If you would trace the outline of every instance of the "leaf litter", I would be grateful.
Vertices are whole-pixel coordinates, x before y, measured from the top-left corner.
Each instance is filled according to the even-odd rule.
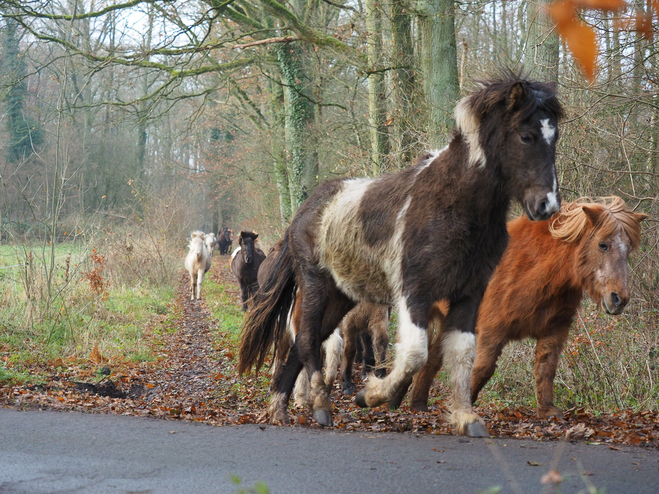
[[[218,425],[265,424],[269,381],[267,374],[236,376],[237,348],[230,335],[213,321],[204,301],[192,302],[188,299],[187,280],[182,275],[176,298],[169,317],[160,316],[145,333],[158,359],[151,362],[133,362],[107,358],[95,347],[88,359],[70,357],[33,365],[30,370],[32,374],[45,376],[43,385],[4,385],[0,387],[0,406],[22,409],[40,409],[153,417],[169,420],[184,420]],[[608,443],[611,449],[618,450],[614,443],[659,448],[659,413],[652,411],[636,412],[625,410],[595,415],[580,407],[566,410],[564,419],[539,420],[531,408],[498,408],[492,405],[484,405],[474,409],[484,420],[490,434],[495,437],[546,440],[586,441],[592,444]],[[385,406],[368,409],[360,409],[350,397],[343,397],[340,382],[336,382],[332,391],[334,430],[367,432],[405,432],[419,434],[453,434],[447,420],[448,402],[437,398],[428,412],[412,412],[405,404],[393,412]],[[237,307],[240,302],[235,280],[224,262],[215,262],[209,274],[214,280],[231,288],[230,294]],[[291,427],[320,428],[307,408],[291,406],[289,412]],[[358,388],[363,386],[360,367],[356,364],[354,377]],[[8,349],[1,348],[0,359],[8,358]],[[449,396],[438,382],[440,394]]]

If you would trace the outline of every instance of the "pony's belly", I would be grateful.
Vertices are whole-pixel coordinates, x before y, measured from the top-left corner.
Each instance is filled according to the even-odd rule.
[[[339,289],[352,299],[356,301],[368,301],[381,304],[392,304],[394,296],[390,277],[377,257],[368,252],[363,247],[359,249],[352,249],[346,248],[325,253],[320,264],[329,272]]]

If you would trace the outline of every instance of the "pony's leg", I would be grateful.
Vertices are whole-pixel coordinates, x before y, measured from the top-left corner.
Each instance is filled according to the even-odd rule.
[[[399,304],[399,315],[398,342],[396,346],[396,355],[393,367],[390,374],[384,380],[371,375],[365,388],[356,395],[355,400],[358,405],[364,407],[373,407],[397,398],[402,389],[406,391],[412,381],[413,375],[420,370],[427,360],[428,351],[426,330],[427,320],[419,321],[416,325],[408,309],[406,299],[402,298]],[[417,310],[421,314],[428,314],[428,308]]]
[[[299,349],[301,359],[308,374],[311,388],[310,393],[314,418],[321,426],[332,426],[330,394],[322,375],[322,364],[320,348],[322,343],[334,330],[343,317],[355,304],[339,291],[333,283],[322,275],[316,277],[308,273],[302,291],[304,293],[301,323],[296,339],[296,345]]]
[[[471,383],[471,400],[472,404],[476,403],[479,393],[495,373],[497,361],[508,342],[505,329],[496,328],[480,331],[477,337],[477,354],[472,372]]]
[[[343,339],[340,335],[337,327],[323,345],[325,356],[325,385],[331,390],[338,374],[338,369],[341,363],[341,359],[343,354],[344,344]]]
[[[362,365],[362,374],[365,378],[369,374],[373,374],[376,364],[374,349],[374,345],[373,340],[370,333],[366,332],[361,332],[360,336],[364,350],[363,360]]]
[[[197,300],[201,300],[201,294],[202,286],[204,275],[204,271],[203,269],[199,269],[197,273],[197,289],[196,296]]]
[[[554,386],[554,379],[559,358],[565,343],[567,339],[569,327],[562,327],[548,336],[539,339],[536,345],[535,353],[536,359],[534,369],[534,373],[536,384],[537,410],[537,416],[540,418],[548,418],[553,416],[559,418],[563,417],[562,411],[553,405]]]
[[[311,406],[312,402],[310,399],[310,384],[308,376],[306,372],[300,372],[297,377],[294,388],[294,402],[296,406],[303,406],[307,405]]]
[[[249,287],[241,282],[241,295],[242,307],[242,311],[245,312],[247,311],[247,301],[249,297],[248,288]]]
[[[349,317],[344,320],[342,324],[344,340],[344,347],[342,359],[342,363],[343,395],[345,396],[349,396],[355,393],[356,389],[355,385],[352,379],[353,363],[354,362],[357,350],[357,339],[356,328],[354,324],[350,324]]]
[[[295,343],[289,351],[285,364],[281,365],[273,376],[271,386],[271,394],[268,412],[271,424],[283,424],[289,422],[287,409],[289,400],[298,375],[303,367],[302,363],[299,357],[299,350]]]
[[[410,408],[415,411],[428,411],[428,402],[429,392],[435,377],[441,367],[443,362],[442,345],[442,334],[438,332],[431,343],[429,349],[428,360],[419,373],[415,376],[412,391],[410,398]]]
[[[379,378],[383,378],[386,377],[386,371],[385,364],[389,340],[387,332],[388,321],[371,325],[371,331],[373,343],[373,347],[376,359],[375,375]]]
[[[195,298],[195,278],[192,273],[193,272],[189,272],[190,282],[189,281],[190,291],[190,299],[192,302]]]
[[[474,362],[476,356],[475,325],[478,308],[482,297],[482,292],[480,297],[467,297],[458,301],[451,301],[450,308],[445,320],[442,335],[443,360],[447,364],[450,374],[451,400],[451,422],[458,434],[474,437],[488,437],[489,435],[480,417],[472,411],[470,387],[471,375]]]

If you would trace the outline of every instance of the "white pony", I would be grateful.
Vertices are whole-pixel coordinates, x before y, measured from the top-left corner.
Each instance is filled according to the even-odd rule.
[[[189,245],[189,251],[185,261],[185,265],[190,277],[190,284],[191,300],[201,300],[201,289],[204,276],[211,266],[211,253],[208,249],[205,242],[205,234],[200,231],[195,231],[191,233],[191,239]]]
[[[211,257],[212,259],[212,255],[215,247],[218,245],[218,241],[214,233],[206,233],[204,242]]]

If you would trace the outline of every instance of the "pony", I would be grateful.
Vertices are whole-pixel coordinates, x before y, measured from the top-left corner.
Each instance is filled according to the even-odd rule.
[[[630,299],[628,258],[640,242],[642,221],[649,216],[628,209],[621,198],[613,196],[594,202],[584,199],[565,204],[550,220],[532,223],[522,216],[508,223],[510,242],[489,283],[479,310],[476,327],[477,339],[477,354],[471,378],[471,402],[476,403],[479,393],[495,372],[497,360],[505,346],[512,341],[532,338],[536,340],[534,372],[538,418],[562,417],[562,411],[553,405],[554,379],[560,355],[566,342],[571,324],[585,292],[606,314],[617,315],[622,313]],[[427,410],[428,393],[434,377],[441,366],[440,338],[436,338],[429,350],[431,357],[414,381],[410,402],[414,410]],[[442,308],[435,312],[439,320],[446,309]]]
[[[217,237],[218,247],[221,255],[225,255],[229,253],[231,249],[232,241],[233,239],[232,232],[224,225],[218,233]]]
[[[211,256],[211,258],[213,253],[214,249],[214,247],[218,244],[217,239],[214,233],[206,233],[205,236],[204,242],[207,249]]]
[[[337,327],[330,337],[324,341],[321,348],[325,365],[325,384],[330,390],[338,374],[338,370],[344,350],[344,342],[340,331]],[[300,312],[293,305],[287,317],[288,331],[283,333],[280,340],[276,343],[280,350],[277,354],[279,358],[273,362],[273,375],[283,362],[290,348],[294,343],[299,325]],[[306,373],[299,373],[294,389],[294,404],[301,406],[311,404],[309,394],[310,387]],[[282,239],[271,248],[259,268],[257,279],[260,285],[266,280],[270,273],[273,263],[281,247]]]
[[[367,302],[360,302],[344,317],[339,326],[344,343],[343,356],[341,366],[341,370],[343,381],[343,395],[351,395],[355,393],[356,387],[352,380],[353,363],[359,353],[358,361],[363,361],[363,373],[373,373],[380,378],[386,377],[386,370],[382,367],[376,368],[376,356],[378,365],[382,366],[385,362],[389,340],[387,332],[390,308],[384,305]]]
[[[247,311],[247,301],[255,294],[259,287],[257,276],[261,263],[266,257],[262,250],[254,244],[259,235],[249,231],[241,231],[239,237],[239,247],[232,253],[231,269],[233,273],[238,280],[241,288],[242,311]]]
[[[204,276],[211,266],[211,254],[207,248],[205,242],[205,236],[204,232],[198,231],[191,232],[191,239],[189,243],[189,251],[185,260],[185,267],[189,274],[190,278],[190,290],[191,296],[190,300],[201,300],[201,290]]]
[[[512,199],[521,202],[527,215],[534,220],[545,220],[560,208],[560,197],[555,169],[555,151],[562,108],[555,94],[555,85],[524,80],[514,75],[486,82],[456,105],[456,130],[448,147],[421,157],[414,166],[394,174],[377,177],[326,181],[318,186],[298,210],[286,231],[269,275],[257,294],[242,329],[238,367],[240,374],[262,366],[272,346],[286,329],[286,317],[293,303],[300,304],[301,317],[297,337],[283,364],[273,376],[268,414],[272,423],[288,422],[287,405],[297,376],[304,367],[311,382],[313,417],[321,426],[332,426],[331,403],[321,372],[321,344],[357,302],[368,301],[398,308],[398,340],[392,371],[383,380],[372,376],[355,398],[357,405],[371,407],[385,403],[406,392],[415,373],[425,364],[428,352],[426,331],[430,309],[436,300],[450,299],[450,309],[445,319],[442,353],[451,370],[452,404],[451,421],[459,435],[487,436],[487,430],[472,409],[469,384],[475,352],[474,328],[477,310],[491,275],[507,245],[506,217]]]

